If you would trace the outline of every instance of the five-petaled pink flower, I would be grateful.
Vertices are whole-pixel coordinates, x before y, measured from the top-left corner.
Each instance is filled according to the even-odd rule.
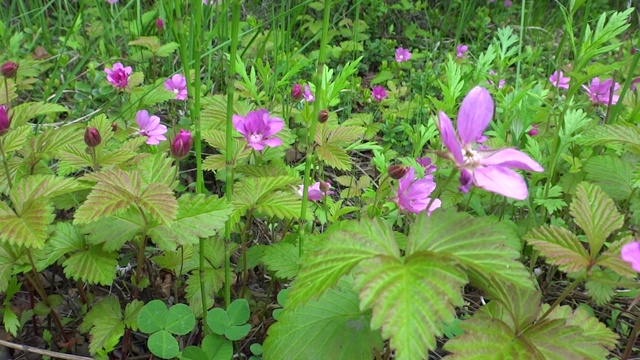
[[[620,90],[620,84],[616,82],[614,85],[613,79],[608,79],[604,81],[600,81],[598,77],[592,79],[589,87],[582,85],[582,87],[586,90],[588,94],[590,99],[594,105],[600,104],[607,105],[611,104],[614,105],[618,102],[620,96],[616,93]],[[613,87],[613,95],[611,91]]]
[[[489,191],[523,201],[528,195],[527,185],[522,177],[510,168],[540,172],[544,170],[538,163],[525,154],[515,149],[508,148],[499,150],[491,149],[476,149],[477,139],[481,138],[493,116],[494,104],[490,94],[486,89],[476,86],[464,98],[459,111],[457,121],[457,134],[454,129],[451,121],[445,113],[440,110],[438,126],[443,142],[448,150],[447,157],[455,162],[457,168],[461,170],[459,189],[466,193],[472,183],[476,186]]]
[[[305,85],[303,96],[306,101],[310,103],[314,101],[315,101],[315,96],[313,92],[311,90],[309,85]]]
[[[458,45],[456,51],[457,49],[456,57],[459,58],[466,58],[467,56],[465,55],[468,50],[468,46],[466,45]]]
[[[154,115],[152,116],[149,115],[148,111],[144,110],[139,110],[136,115],[136,121],[139,127],[139,135],[148,137],[146,143],[150,145],[158,145],[162,141],[168,140],[164,135],[167,131],[167,126],[160,124],[160,118]]]
[[[565,77],[563,71],[559,71],[557,70],[553,72],[553,74],[549,77],[549,81],[553,84],[552,85],[558,88],[567,89],[569,88],[570,77]]]
[[[622,247],[621,252],[621,258],[625,261],[631,264],[632,267],[635,271],[640,272],[640,242],[636,241],[627,244]]]
[[[415,213],[420,213],[428,208],[427,207],[431,202],[431,206],[428,210],[429,216],[433,211],[441,206],[441,202],[438,198],[432,200],[429,196],[436,187],[432,174],[427,174],[424,178],[416,179],[415,174],[415,170],[412,166],[405,175],[398,181],[398,192],[395,200],[399,207],[404,210]]]
[[[129,78],[132,72],[132,67],[130,66],[124,67],[123,64],[118,62],[114,64],[112,68],[105,67],[104,71],[107,75],[108,82],[117,87],[122,88],[127,87]]]
[[[385,89],[384,88],[384,87],[377,85],[378,86],[374,86],[372,90],[372,95],[374,99],[375,100],[379,102],[388,97]]]
[[[400,47],[396,49],[395,58],[395,60],[399,63],[404,62],[410,60],[411,56],[411,54],[408,49],[405,49],[401,47]]]
[[[175,100],[187,100],[187,86],[186,79],[183,75],[179,74],[175,74],[170,78],[165,81],[164,85],[167,90],[171,91],[176,95]]]
[[[279,118],[271,117],[268,111],[261,109],[249,112],[245,117],[234,114],[232,118],[233,124],[235,129],[244,136],[247,142],[247,147],[250,147],[257,151],[262,151],[265,146],[274,147],[281,145],[282,143],[281,139],[273,137],[272,136],[282,130],[284,126],[284,122]]]
[[[334,192],[330,190],[331,184],[327,182],[317,182],[309,186],[308,191],[308,199],[311,201],[320,201],[324,196],[334,194]],[[304,185],[299,185],[298,191],[298,195],[303,196],[303,189]]]

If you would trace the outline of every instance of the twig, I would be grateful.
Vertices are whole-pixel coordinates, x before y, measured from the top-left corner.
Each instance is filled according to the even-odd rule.
[[[72,360],[93,360],[92,358],[74,355],[63,353],[46,350],[41,349],[34,347],[26,345],[17,344],[4,340],[0,340],[0,345],[5,347],[23,351],[37,354],[49,356],[54,358]]]

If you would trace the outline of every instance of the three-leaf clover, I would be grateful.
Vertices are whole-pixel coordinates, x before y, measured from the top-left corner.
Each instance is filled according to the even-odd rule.
[[[194,329],[195,323],[195,318],[190,308],[184,304],[176,304],[169,308],[160,300],[153,300],[145,305],[138,315],[138,324],[140,331],[150,334],[147,342],[149,350],[156,356],[160,358],[167,359],[176,357],[180,351],[178,343],[173,335],[185,335]]]

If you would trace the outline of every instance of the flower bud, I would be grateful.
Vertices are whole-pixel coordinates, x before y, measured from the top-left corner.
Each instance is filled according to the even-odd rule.
[[[0,73],[6,78],[13,78],[16,76],[19,65],[18,63],[11,61],[7,61],[9,62],[6,62],[0,66]]]
[[[409,168],[405,166],[401,165],[390,165],[388,169],[388,175],[392,178],[398,180],[402,178],[406,175],[409,170]]]
[[[319,189],[324,193],[325,193],[330,190],[331,186],[330,183],[325,182],[321,180],[319,182]]]
[[[527,133],[528,135],[532,137],[538,134],[539,132],[539,128],[537,124],[532,124],[532,129],[530,129]]]
[[[112,131],[115,132],[118,130],[118,124],[116,122],[112,122],[111,127]]]
[[[163,30],[164,26],[164,22],[162,18],[158,18],[156,22],[156,26],[158,30]]]
[[[7,112],[7,109],[5,105],[1,105],[0,108],[0,136],[4,135],[9,129],[11,122],[11,120]]]
[[[303,92],[302,87],[300,84],[296,84],[292,87],[291,92],[291,97],[295,100],[297,101],[301,99],[302,97]]]
[[[318,120],[320,123],[324,123],[328,120],[329,116],[329,111],[325,109],[323,110],[321,110],[318,115]]]
[[[97,128],[93,127],[87,127],[85,131],[84,138],[84,140],[86,145],[92,148],[98,146],[101,142],[102,141],[101,136]]]
[[[171,156],[178,160],[182,159],[187,156],[189,152],[192,145],[192,137],[190,131],[183,130],[181,129],[179,133],[173,140],[170,146]]]

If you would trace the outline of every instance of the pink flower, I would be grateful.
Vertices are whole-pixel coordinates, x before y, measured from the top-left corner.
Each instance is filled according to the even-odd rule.
[[[532,124],[531,127],[532,127],[527,133],[528,135],[532,137],[538,134],[539,132],[539,126],[536,124]]]
[[[190,132],[185,130],[181,129],[179,133],[174,138],[170,145],[170,152],[173,157],[178,160],[182,159],[187,156],[189,152],[192,145],[193,139]]]
[[[428,157],[423,157],[425,158],[417,158],[416,161],[424,168],[426,176],[436,171],[436,165],[432,164],[432,160]]]
[[[623,246],[621,250],[621,258],[625,261],[631,264],[632,267],[635,271],[640,272],[640,242],[635,242],[629,243]]]
[[[321,182],[317,182],[309,186],[308,191],[308,199],[311,201],[321,201],[324,196],[334,194],[334,192],[330,190],[331,184],[324,181],[322,185]],[[303,196],[303,189],[304,185],[299,185],[298,192],[299,196]]]
[[[502,79],[498,81],[498,89],[502,89],[504,87],[505,81],[506,80]],[[489,73],[489,75],[494,76],[497,74],[492,70],[490,70]],[[494,85],[494,82],[491,80],[487,80],[487,83],[491,85]]]
[[[510,168],[540,172],[544,170],[538,163],[525,154],[515,149],[508,148],[499,150],[491,149],[476,149],[477,139],[482,137],[484,131],[490,123],[494,109],[494,103],[488,91],[481,87],[476,86],[465,96],[459,111],[457,121],[457,133],[453,128],[452,122],[444,112],[440,111],[438,126],[444,144],[449,151],[445,156],[454,161],[457,168],[461,170],[459,190],[467,192],[471,184],[491,192],[523,201],[528,195],[528,190],[524,178]]]
[[[619,99],[619,95],[615,94],[620,90],[620,84],[616,82],[614,85],[613,79],[608,79],[601,82],[599,78],[595,76],[592,80],[589,87],[582,85],[582,87],[586,90],[588,94],[590,99],[594,105],[600,104],[607,105],[610,103],[613,105],[617,103]],[[611,92],[613,86],[613,96]]]
[[[639,83],[640,83],[640,77],[638,78],[636,78],[632,80],[630,87],[631,90],[634,91],[636,90],[636,84]]]
[[[457,48],[457,55],[456,53],[457,58],[466,58],[467,56],[465,55],[468,50],[468,46],[466,45],[458,45]]]
[[[406,175],[399,180],[398,190],[396,198],[396,202],[401,209],[415,213],[420,213],[428,208],[427,207],[432,200],[429,196],[436,187],[435,183],[432,175],[425,175],[425,177],[420,179],[415,179],[415,170],[412,166],[406,174]],[[429,216],[433,211],[441,206],[441,201],[438,199],[434,199],[428,211]]]
[[[405,49],[401,47],[400,47],[396,49],[395,58],[398,63],[404,62],[410,60],[411,56],[411,54],[408,49]]]
[[[110,4],[114,4],[118,3],[119,0],[106,0],[106,2]]]
[[[164,26],[164,22],[162,18],[158,18],[156,22],[156,26],[158,30],[163,30]]]
[[[5,105],[0,105],[0,136],[1,136],[8,132],[9,129],[11,124],[11,119],[8,113],[7,109]]]
[[[130,66],[124,67],[123,64],[118,62],[114,64],[112,69],[105,67],[104,71],[107,75],[107,80],[113,85],[120,88],[124,88],[127,87],[129,78],[132,72],[132,67]]]
[[[512,1],[508,0],[504,0],[504,6],[507,7],[511,7],[513,5]]]
[[[166,89],[175,93],[176,95],[175,100],[187,100],[187,88],[186,79],[183,75],[179,74],[175,74],[170,78],[166,80],[164,84]]]
[[[274,147],[282,145],[281,139],[273,137],[272,136],[282,130],[284,126],[284,122],[279,118],[271,118],[268,111],[262,109],[250,112],[244,117],[234,114],[232,118],[233,124],[235,129],[244,136],[247,142],[247,147],[250,147],[257,151],[262,151],[265,146]]]
[[[567,89],[569,88],[570,77],[565,77],[563,71],[559,71],[557,70],[549,77],[549,81],[553,84],[552,85],[558,88]]]
[[[303,96],[306,101],[310,103],[315,101],[315,96],[314,94],[311,90],[309,85],[305,85],[305,88]]]
[[[374,86],[372,90],[372,95],[375,100],[379,102],[388,97],[385,89],[384,88],[384,87],[377,85],[379,86]]]
[[[139,110],[136,115],[136,121],[139,127],[139,135],[148,137],[146,143],[150,145],[158,145],[162,141],[168,140],[164,135],[167,131],[167,126],[160,124],[160,118],[154,115],[149,117],[149,113],[145,110]]]

